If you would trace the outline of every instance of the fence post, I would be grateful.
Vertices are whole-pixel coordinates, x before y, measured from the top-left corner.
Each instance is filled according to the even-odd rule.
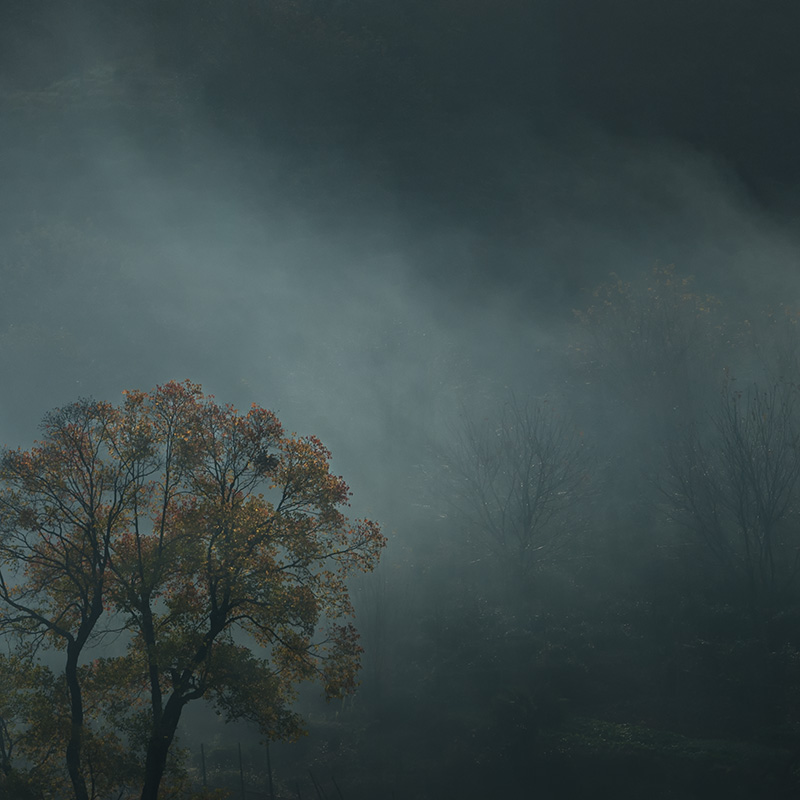
[[[269,742],[267,739],[266,746],[266,757],[268,778],[269,800],[275,800],[273,784],[273,778],[272,773],[270,751]]]
[[[241,744],[239,741],[238,746],[239,768],[240,776],[240,780],[241,800],[246,800],[245,792],[245,788],[243,768],[242,757]]]

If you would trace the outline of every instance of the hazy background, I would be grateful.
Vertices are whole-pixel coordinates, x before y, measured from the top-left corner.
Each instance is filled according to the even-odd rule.
[[[793,3],[702,2],[651,6],[630,2],[519,2],[450,4],[300,3],[299,21],[272,35],[296,38],[270,63],[270,42],[238,41],[221,3],[200,3],[196,16],[218,14],[203,27],[175,3],[9,2],[0,36],[2,75],[2,360],[6,376],[1,423],[4,443],[25,442],[44,411],[83,394],[115,399],[123,389],[190,377],[227,402],[268,404],[294,429],[318,432],[331,446],[343,473],[379,475],[359,466],[411,432],[426,430],[480,379],[535,387],[547,379],[540,352],[564,345],[573,308],[612,271],[625,276],[672,262],[707,290],[752,302],[790,300],[796,289],[797,138],[800,126],[796,52],[789,32],[800,13]],[[307,42],[312,26],[359,33],[352,63]]]
[[[0,443],[26,447],[45,411],[85,395],[116,401],[123,390],[188,378],[238,408],[255,402],[275,410],[288,430],[319,435],[354,491],[353,512],[377,518],[392,535],[389,563],[432,532],[420,529],[420,465],[463,406],[486,408],[508,392],[558,395],[568,379],[562,367],[576,327],[572,310],[587,307],[592,289],[616,273],[628,279],[669,263],[744,316],[797,298],[800,110],[797,2],[588,0],[407,0],[260,2],[152,2],[4,0],[0,14],[0,362],[3,378]]]

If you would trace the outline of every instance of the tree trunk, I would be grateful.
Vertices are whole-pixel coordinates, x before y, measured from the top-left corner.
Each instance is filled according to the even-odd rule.
[[[69,693],[70,703],[70,733],[65,755],[66,763],[76,800],[89,800],[88,791],[81,768],[81,755],[84,717],[83,712],[81,687],[78,677],[78,658],[81,650],[74,641],[68,644],[65,671],[65,677]]]
[[[168,753],[174,737],[186,699],[174,694],[168,700],[160,717],[155,719],[148,744],[146,756],[144,782],[140,800],[157,800],[160,784],[166,768]]]

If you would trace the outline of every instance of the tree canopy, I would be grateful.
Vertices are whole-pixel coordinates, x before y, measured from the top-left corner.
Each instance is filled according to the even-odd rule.
[[[51,413],[43,420],[43,438],[31,450],[6,452],[2,460],[0,591],[2,632],[22,645],[51,646],[64,651],[63,680],[68,698],[64,753],[74,796],[82,800],[94,795],[95,768],[87,762],[87,742],[104,724],[102,708],[120,715],[113,726],[129,748],[143,755],[142,798],[156,798],[185,704],[205,697],[230,719],[249,718],[271,739],[296,737],[302,724],[290,706],[299,682],[318,679],[329,698],[354,690],[360,652],[345,578],[354,571],[374,568],[385,541],[374,521],[349,521],[342,511],[350,496],[347,484],[329,470],[330,453],[315,436],[286,435],[274,413],[254,405],[245,415],[204,395],[197,384],[171,382],[150,392],[128,391],[120,407],[85,399]],[[124,633],[125,654],[91,660],[107,635]],[[87,693],[114,698],[115,702],[87,703]]]

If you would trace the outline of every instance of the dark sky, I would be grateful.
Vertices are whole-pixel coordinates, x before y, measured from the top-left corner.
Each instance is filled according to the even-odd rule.
[[[744,307],[796,300],[800,64],[796,44],[800,7],[796,2],[589,0],[443,0],[437,3],[299,2],[299,17],[279,16],[280,25],[239,24],[236,3],[7,2],[0,37],[2,300],[0,357],[5,378],[0,424],[4,444],[26,444],[45,410],[87,394],[117,400],[122,390],[190,377],[225,401],[274,407],[289,429],[320,434],[357,491],[357,510],[393,519],[395,464],[402,478],[412,467],[415,449],[463,404],[506,391],[549,393],[573,325],[571,312],[610,271],[632,277],[661,262],[697,276],[697,286]]]

